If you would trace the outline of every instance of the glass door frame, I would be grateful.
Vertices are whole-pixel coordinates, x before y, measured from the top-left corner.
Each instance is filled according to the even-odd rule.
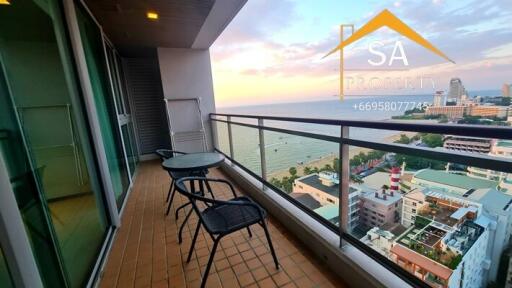
[[[124,191],[118,204],[118,209],[121,210],[124,205],[127,196],[133,185],[133,178],[132,176],[134,171],[132,171],[128,160],[128,155],[126,149],[126,144],[123,135],[122,126],[131,123],[130,116],[126,114],[126,107],[123,98],[122,89],[119,89],[120,102],[119,104],[115,94],[116,93],[114,85],[118,85],[118,89],[122,87],[123,83],[120,83],[119,75],[115,78],[115,74],[119,69],[116,57],[117,55],[117,51],[112,43],[99,25],[98,25],[101,30],[103,41],[104,54],[110,85],[110,94],[113,99],[117,122],[118,129],[122,146],[123,154],[128,173],[128,177],[130,182],[129,186],[126,191]],[[117,67],[111,67],[111,64],[109,60],[109,52],[112,52],[112,64]],[[118,107],[122,107],[124,111],[119,111]]]
[[[91,132],[99,168],[102,182],[105,189],[105,196],[107,209],[113,226],[120,227],[120,217],[117,208],[113,186],[110,176],[106,153],[103,142],[99,120],[97,117],[97,110],[94,98],[93,91],[83,49],[83,45],[80,33],[76,11],[75,1],[63,1],[66,19],[67,23],[78,76],[79,82],[83,97]],[[91,18],[97,23],[96,18]],[[85,5],[84,8],[89,11]],[[100,30],[103,31],[99,25]]]
[[[99,168],[99,173],[104,189],[107,211],[112,225],[108,232],[106,240],[103,244],[101,251],[92,271],[87,287],[93,287],[95,282],[99,277],[99,273],[112,244],[112,239],[116,229],[120,227],[121,223],[120,218],[120,213],[117,207],[113,185],[110,173],[100,124],[97,114],[97,109],[94,98],[93,90],[89,73],[77,18],[77,5],[81,5],[97,25],[103,36],[104,34],[103,29],[97,20],[83,2],[78,0],[62,1],[72,49],[73,51],[78,78],[79,85],[82,93],[88,119],[94,147]]]
[[[6,263],[15,286],[18,287],[43,287],[42,278],[40,277],[39,270],[35,261],[31,246],[17,202],[15,198],[2,154],[0,152],[0,191],[3,191],[0,194],[0,245],[3,251]]]

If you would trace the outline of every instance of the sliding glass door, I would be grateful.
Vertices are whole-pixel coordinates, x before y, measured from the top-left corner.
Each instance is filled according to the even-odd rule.
[[[87,123],[75,75],[67,34],[63,23],[61,1],[55,0],[38,1],[16,0],[7,5],[0,5],[0,151],[5,159],[11,183],[45,287],[82,287],[87,283],[111,225],[106,212],[104,197]]]
[[[116,104],[112,94],[109,72],[105,56],[105,52],[103,40],[103,36],[100,29],[84,8],[79,5],[76,8],[79,28],[81,37],[91,84],[98,117],[100,123],[102,136],[115,196],[119,206],[130,186],[130,174],[124,151],[123,140],[118,122],[116,109]]]

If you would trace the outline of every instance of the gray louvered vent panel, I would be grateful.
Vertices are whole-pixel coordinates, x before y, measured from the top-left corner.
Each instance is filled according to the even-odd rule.
[[[163,148],[170,148],[170,140],[168,135],[168,131],[165,108],[163,100],[163,93],[158,63],[157,59],[147,58],[124,58],[129,92],[132,101],[133,109],[133,115],[137,132],[139,149],[142,154],[152,154],[156,149]]]

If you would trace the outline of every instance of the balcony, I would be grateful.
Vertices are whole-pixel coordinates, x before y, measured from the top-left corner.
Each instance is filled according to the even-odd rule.
[[[157,160],[141,164],[133,190],[126,205],[122,218],[122,225],[114,242],[99,287],[199,287],[202,272],[207,262],[212,243],[207,234],[201,234],[190,264],[185,261],[197,220],[195,215],[189,220],[184,232],[184,242],[178,245],[177,236],[177,227],[183,219],[183,214],[177,222],[172,216],[165,217],[166,195],[169,184],[169,177]],[[221,249],[216,254],[206,287],[348,287],[341,279],[320,262],[304,244],[282,224],[272,217],[269,226],[272,239],[282,268],[277,271],[272,264],[272,259],[261,227],[253,228],[254,238],[249,238],[245,230],[233,234],[221,240]],[[225,188],[212,183],[217,198],[230,195],[228,191],[217,190]],[[210,172],[210,176],[217,178],[227,178],[221,170],[217,169]],[[173,203],[173,210],[184,202],[185,198],[180,195]],[[245,193],[239,186],[235,188],[239,194]]]
[[[227,163],[213,172],[212,176],[220,176],[238,184],[238,191],[255,199],[271,213],[271,234],[275,240],[282,269],[278,271],[266,264],[271,260],[264,242],[241,233],[229,238],[216,258],[208,285],[239,286],[313,286],[319,283],[326,286],[354,285],[354,283],[385,283],[389,285],[433,286],[446,287],[473,269],[465,258],[489,257],[477,251],[498,250],[503,248],[485,240],[494,231],[488,220],[494,221],[493,211],[499,208],[509,216],[508,207],[494,207],[493,197],[504,197],[502,202],[512,201],[512,197],[493,188],[461,190],[456,182],[463,176],[446,172],[446,179],[442,179],[445,190],[438,190],[412,184],[409,191],[392,192],[376,190],[370,186],[379,187],[387,183],[387,178],[375,177],[386,183],[364,183],[365,177],[347,181],[342,179],[354,179],[348,160],[353,157],[346,146],[357,146],[382,152],[389,161],[396,161],[399,153],[450,162],[457,156],[457,162],[508,173],[512,172],[509,159],[464,152],[358,139],[348,136],[348,129],[386,129],[403,131],[444,133],[493,137],[509,137],[501,128],[440,125],[421,125],[398,123],[386,123],[256,116],[210,114],[217,152],[226,155]],[[142,165],[122,219],[124,224],[119,231],[101,281],[102,287],[155,284],[196,287],[207,259],[209,243],[204,237],[194,253],[194,261],[187,265],[184,261],[195,220],[187,224],[185,242],[179,246],[176,239],[176,220],[163,214],[168,177],[157,162],[149,162]],[[267,141],[284,139],[283,134],[319,140],[340,147],[332,155],[340,164],[329,173],[319,173],[313,182],[298,179],[289,191],[282,181],[267,180],[268,175],[275,175],[268,167],[273,164],[267,154],[272,149],[265,149]],[[366,205],[365,211],[380,215],[379,221],[362,223],[358,213],[363,209],[356,209],[363,193],[369,199],[382,206]],[[320,209],[298,201],[288,194],[292,192],[307,193],[321,204],[324,194],[336,200],[323,202]],[[248,135],[252,145],[257,148],[257,165],[238,154],[245,146],[239,146]],[[305,123],[310,123],[334,126],[341,134],[317,134],[307,131]],[[406,197],[407,207],[414,206],[411,219],[416,219],[412,225],[403,219],[401,210],[390,210],[401,206],[402,197]],[[286,129],[279,126],[278,122],[292,122],[304,124],[301,129]],[[340,263],[352,263],[354,269],[349,273],[340,268]],[[373,272],[383,268],[386,273],[381,275]],[[362,261],[367,263],[364,270],[359,266]],[[403,178],[414,179],[414,173]],[[346,255],[359,255],[348,260]],[[183,200],[173,204],[173,210]],[[392,213],[386,218],[382,213]],[[486,196],[492,203],[485,201]]]
[[[211,170],[211,176],[228,179],[237,185],[238,192],[254,199],[269,212],[270,229],[282,269],[273,269],[267,247],[259,229],[251,239],[242,231],[222,240],[207,287],[461,287],[470,282],[482,288],[498,279],[500,259],[510,242],[512,219],[512,133],[509,127],[299,118],[300,111],[286,117],[216,113],[209,49],[247,0],[185,1],[80,1],[20,1],[0,1],[0,55],[0,107],[3,116],[0,127],[0,200],[0,286],[5,287],[104,287],[197,287],[212,243],[202,234],[189,265],[184,261],[191,239],[191,229],[197,221],[194,217],[186,226],[184,244],[177,243],[177,226],[184,220],[165,216],[165,199],[170,179],[154,158],[156,148],[186,148],[192,152],[203,150],[183,143],[196,140],[196,129],[177,147],[171,128],[186,128],[195,120],[205,134],[204,150],[220,152],[228,160],[218,169]],[[423,134],[463,139],[448,147],[427,147],[421,143]],[[198,116],[183,108],[170,113],[161,100],[201,102]],[[408,144],[390,138],[380,139],[375,135],[400,136],[403,132]],[[185,201],[178,196],[171,209]],[[465,141],[479,139],[471,148]]]

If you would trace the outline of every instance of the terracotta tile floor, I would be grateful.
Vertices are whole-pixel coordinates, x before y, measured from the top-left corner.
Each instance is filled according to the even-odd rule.
[[[165,216],[165,200],[169,185],[169,178],[166,172],[162,170],[158,161],[153,161],[140,164],[137,178],[122,217],[122,226],[118,232],[100,282],[100,287],[199,287],[202,273],[206,265],[213,242],[206,232],[201,229],[190,264],[185,262],[197,220],[194,213],[184,231],[184,242],[178,245],[177,231],[185,215],[182,211],[177,222],[172,215]],[[281,267],[278,271],[275,267],[262,228],[258,225],[251,226],[254,236],[250,239],[245,229],[225,237],[221,241],[214,259],[206,287],[302,287],[348,287],[341,279],[322,266],[302,244],[277,221],[270,218],[269,229]],[[221,184],[212,184],[217,199],[227,198],[228,189]],[[174,200],[172,212],[186,199],[178,195]],[[224,177],[220,170],[212,169],[209,176],[220,178]],[[242,194],[238,188],[237,193]]]

